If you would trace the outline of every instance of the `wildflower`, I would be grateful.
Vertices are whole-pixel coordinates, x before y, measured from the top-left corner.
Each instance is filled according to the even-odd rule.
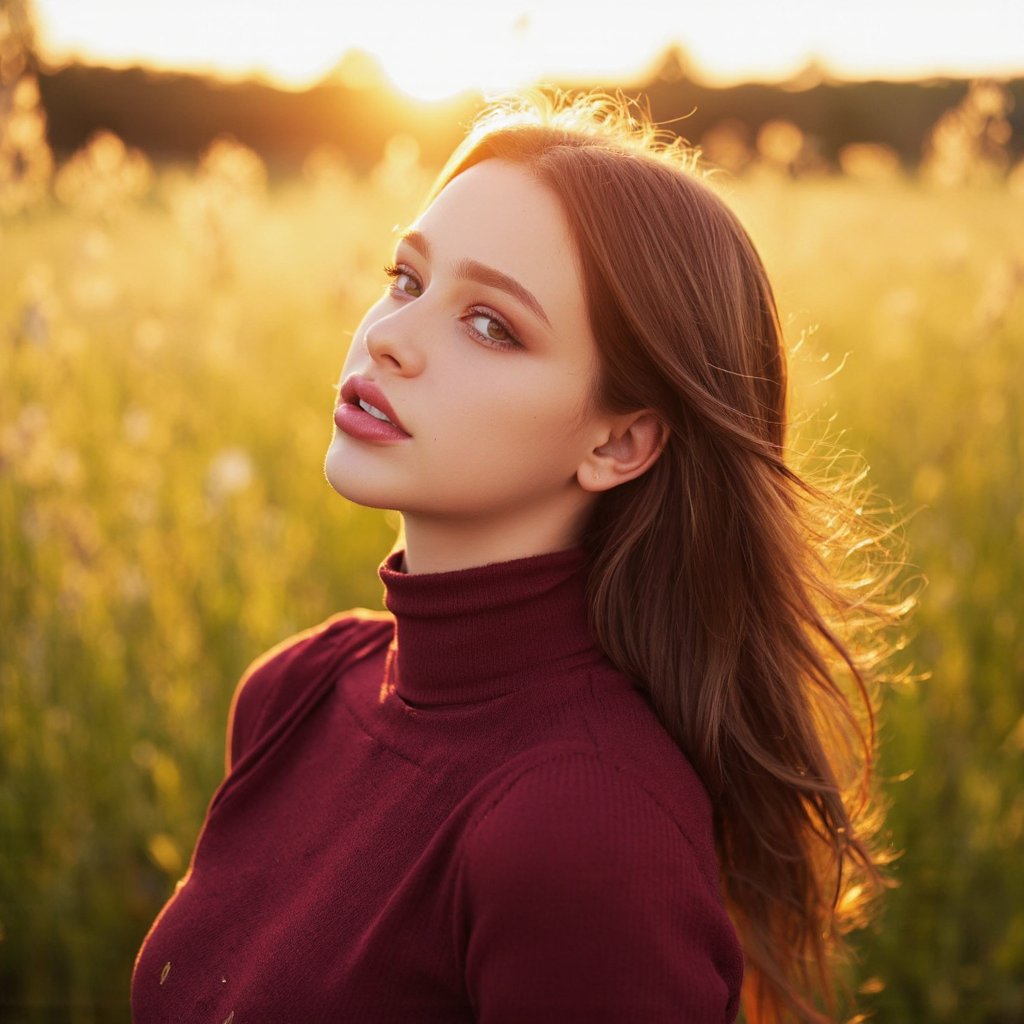
[[[15,214],[43,201],[47,196],[53,169],[53,159],[46,137],[45,115],[41,107],[38,86],[33,76],[22,76],[11,88],[0,83],[0,215]]]
[[[749,165],[753,158],[749,142],[749,130],[744,123],[736,119],[728,118],[718,123],[701,137],[701,148],[710,163],[731,173],[737,173],[743,170]]]
[[[150,437],[152,429],[152,419],[149,413],[143,409],[133,406],[126,411],[122,418],[122,435],[127,442],[132,445],[141,445]]]
[[[206,492],[213,501],[219,503],[244,490],[251,484],[254,474],[252,462],[249,454],[239,447],[229,447],[222,450],[211,462],[206,475]]]
[[[137,565],[131,564],[122,571],[118,582],[120,594],[126,603],[134,605],[143,603],[150,595],[150,590],[146,577]]]
[[[101,311],[111,308],[120,296],[121,284],[113,268],[114,249],[108,234],[94,227],[85,233],[80,242],[78,255],[69,289],[76,305],[82,310]]]
[[[426,181],[426,173],[419,164],[420,150],[418,142],[410,136],[403,133],[397,133],[387,141],[383,158],[372,171],[371,182],[391,197],[407,197],[418,194],[422,191]]]
[[[267,175],[266,169],[260,157],[252,150],[230,137],[223,136],[216,139],[203,154],[200,162],[199,177],[209,188],[227,198],[254,197],[261,196],[265,190]]]
[[[152,182],[152,170],[148,160],[140,151],[125,146],[121,139],[109,131],[101,130],[92,135],[84,147],[78,151],[60,168],[55,180],[55,190],[59,199],[67,205],[88,213],[109,217],[128,202],[142,197],[148,192]]]
[[[757,149],[763,162],[768,165],[784,172],[793,173],[804,152],[805,146],[805,138],[803,133],[795,124],[782,120],[771,120],[764,124],[758,133],[757,140]]]
[[[54,275],[50,265],[38,261],[28,268],[21,282],[21,295],[22,303],[17,330],[15,336],[19,341],[26,341],[40,347],[44,346],[50,341],[52,334],[52,325],[59,309],[59,303],[54,286]]]
[[[960,104],[943,114],[933,128],[926,145],[922,168],[925,178],[945,187],[1001,176],[1009,165],[1007,148],[1012,132],[1007,116],[1012,106],[1012,96],[1006,87],[994,81],[979,80],[971,83],[968,93]]]
[[[176,215],[188,239],[212,265],[213,275],[223,278],[234,273],[240,229],[253,220],[265,196],[267,175],[266,168],[258,154],[230,137],[222,137],[215,140],[201,157],[199,169],[194,181],[181,184],[172,194]]]
[[[887,181],[898,177],[902,169],[899,157],[891,147],[878,143],[851,143],[841,148],[838,155],[840,167],[845,176],[864,181]]]

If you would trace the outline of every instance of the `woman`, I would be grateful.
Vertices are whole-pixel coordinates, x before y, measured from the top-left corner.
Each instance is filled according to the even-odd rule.
[[[228,774],[211,805],[188,875],[145,939],[133,978],[133,1011],[139,1024],[160,1021],[729,1022],[744,1001],[748,1021],[831,1019],[833,963],[841,933],[880,878],[867,827],[872,710],[859,660],[838,634],[869,614],[872,586],[844,587],[826,566],[837,537],[814,530],[822,498],[786,465],[784,353],[771,288],[747,235],[678,146],[664,145],[610,102],[500,107],[482,118],[443,172],[421,217],[398,241],[386,291],[359,325],[342,374],[325,474],[338,492],[358,503],[402,512],[405,541],[380,568],[390,614],[349,612],[284,643],[254,665],[238,687],[229,732]],[[844,521],[832,503],[821,521]]]

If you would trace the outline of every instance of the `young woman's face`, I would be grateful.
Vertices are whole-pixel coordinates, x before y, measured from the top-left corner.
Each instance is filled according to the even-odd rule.
[[[327,478],[339,493],[363,505],[401,510],[408,524],[413,517],[491,525],[498,530],[535,519],[538,527],[581,518],[591,498],[576,482],[576,473],[588,451],[600,442],[602,418],[590,400],[597,371],[597,357],[574,248],[559,201],[523,167],[491,159],[474,166],[452,180],[397,245],[389,288],[361,321],[346,360],[335,415],[335,430],[325,463]]]

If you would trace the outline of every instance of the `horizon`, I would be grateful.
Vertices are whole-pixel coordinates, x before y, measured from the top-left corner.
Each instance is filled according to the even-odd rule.
[[[419,96],[401,87],[390,75],[377,55],[356,47],[342,53],[336,63],[317,78],[292,83],[261,67],[226,69],[210,64],[181,65],[141,59],[105,59],[81,53],[68,54],[58,59],[46,54],[36,54],[39,65],[44,74],[55,74],[70,66],[114,72],[140,71],[153,76],[189,77],[226,85],[258,85],[283,92],[300,93],[328,84],[340,83],[350,88],[386,87],[399,95],[403,101],[422,105],[443,104],[471,94],[495,95],[520,88],[543,87],[630,89],[649,83],[659,72],[665,60],[676,52],[683,57],[681,80],[709,89],[726,89],[744,86],[759,86],[799,92],[820,83],[849,84],[880,82],[892,84],[923,84],[946,81],[992,81],[1005,84],[1024,79],[1024,67],[1002,73],[990,72],[983,74],[939,70],[928,73],[843,75],[814,57],[782,76],[755,75],[726,79],[707,74],[692,62],[676,42],[670,42],[636,73],[619,78],[588,79],[583,75],[525,81],[518,86],[488,88],[468,86],[455,92]]]

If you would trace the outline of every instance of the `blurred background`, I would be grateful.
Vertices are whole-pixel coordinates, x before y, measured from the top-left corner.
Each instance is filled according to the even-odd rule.
[[[865,457],[873,485],[903,516],[911,562],[904,576],[927,578],[913,626],[884,695],[882,763],[897,881],[875,926],[859,936],[850,982],[877,1022],[1024,1022],[1024,458],[1024,6],[1004,0],[771,4],[726,0],[712,5],[521,0],[358,5],[180,0],[175,5],[106,0],[0,0],[0,1021],[125,1022],[131,962],[150,923],[182,874],[222,766],[226,708],[248,661],[284,637],[351,605],[381,606],[375,567],[389,548],[396,521],[339,500],[321,476],[336,379],[354,326],[381,289],[394,226],[411,220],[437,167],[488,94],[534,82],[623,90],[703,151],[762,252],[774,281],[792,354],[798,451],[824,437]]]

